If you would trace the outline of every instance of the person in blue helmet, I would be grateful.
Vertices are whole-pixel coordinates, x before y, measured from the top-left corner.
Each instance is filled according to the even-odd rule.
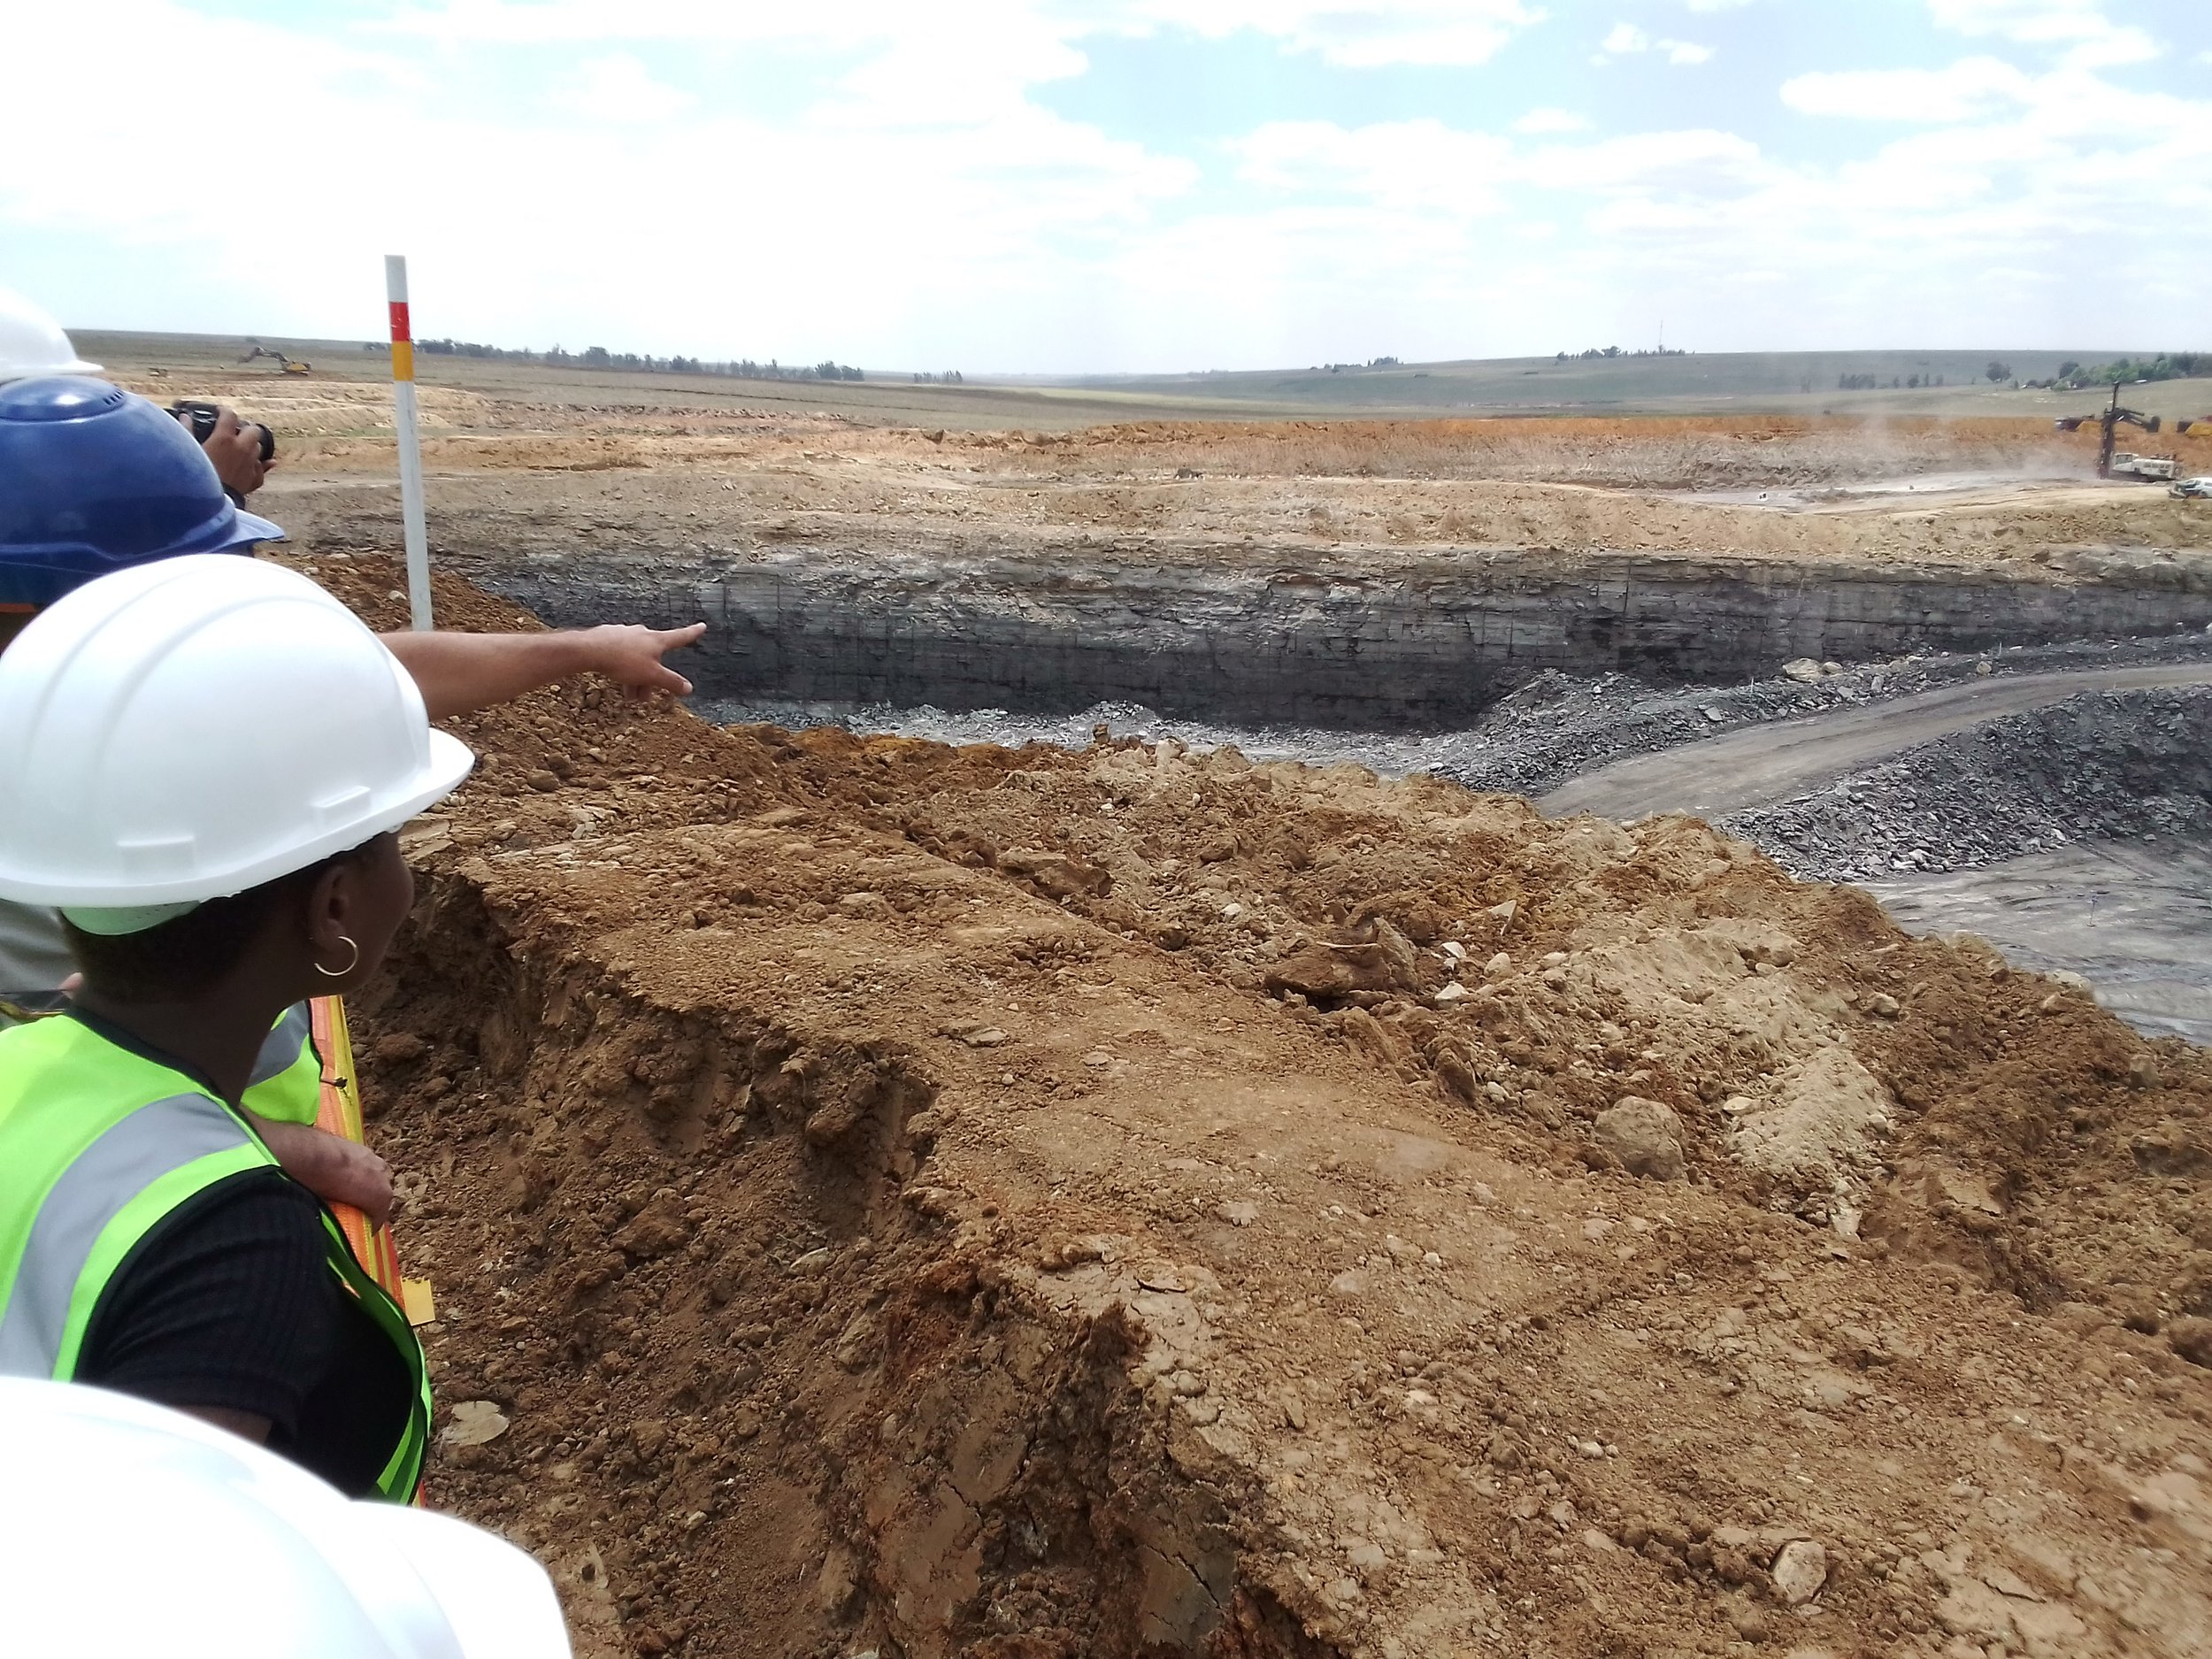
[[[103,381],[59,374],[0,383],[0,650],[42,608],[104,573],[153,561],[203,552],[250,555],[257,544],[285,538],[280,526],[234,505],[209,458],[185,428],[151,402]],[[692,686],[662,659],[703,634],[704,623],[667,631],[624,625],[539,634],[400,633],[380,636],[416,683],[432,720],[472,712],[578,673],[602,673],[638,700],[689,694]],[[381,1222],[392,1205],[391,1173],[382,1159],[357,1144],[313,1127],[322,1071],[303,1005],[288,1013],[271,1033],[243,1103],[258,1133],[291,1176],[327,1201],[351,1203]],[[61,921],[52,910],[0,901],[0,1027],[58,1010],[73,966]]]

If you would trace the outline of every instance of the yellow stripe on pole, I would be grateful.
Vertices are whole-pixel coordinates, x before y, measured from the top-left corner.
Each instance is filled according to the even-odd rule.
[[[393,342],[391,349],[392,375],[395,380],[411,381],[415,379],[413,342],[407,341],[397,341]]]

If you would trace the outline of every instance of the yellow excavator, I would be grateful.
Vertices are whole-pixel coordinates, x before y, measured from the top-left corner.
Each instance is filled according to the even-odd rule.
[[[273,359],[282,374],[304,376],[311,373],[311,365],[303,360],[291,358],[280,352],[256,343],[249,353],[239,360],[242,366],[264,358]]]

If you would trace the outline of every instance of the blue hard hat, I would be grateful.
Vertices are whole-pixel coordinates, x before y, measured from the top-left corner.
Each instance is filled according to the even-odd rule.
[[[245,550],[257,541],[282,539],[284,533],[271,522],[239,511],[227,497],[211,464],[187,428],[152,403],[101,380],[55,375],[0,385],[0,605],[42,607],[86,582],[121,567],[182,554]]]

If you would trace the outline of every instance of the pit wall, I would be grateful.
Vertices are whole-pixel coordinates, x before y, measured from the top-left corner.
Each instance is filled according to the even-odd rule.
[[[1230,1655],[1233,1659],[1332,1659],[1267,1589],[1245,1578],[1249,1477],[1205,1450],[1141,1366],[1145,1334],[1117,1305],[1086,1312],[1050,1303],[994,1261],[989,1232],[927,1179],[936,1086],[911,1057],[792,1030],[770,1010],[672,1008],[557,948],[518,937],[466,877],[432,877],[389,973],[358,1010],[385,1141],[433,1179],[411,1197],[407,1228],[417,1264],[471,1263],[442,1283],[426,1344],[441,1405],[487,1399],[514,1425],[489,1444],[442,1445],[432,1475],[434,1500],[534,1549],[560,1588],[580,1657],[877,1652],[909,1658]]]
[[[1951,651],[2164,633],[2212,623],[2212,555],[2110,549],[2061,555],[2027,580],[2016,571],[1828,565],[1654,555],[1474,549],[1409,559],[1386,576],[1272,566],[1183,558],[1163,564],[1068,548],[1043,557],[768,556],[745,565],[535,551],[521,561],[460,558],[469,578],[565,626],[633,615],[672,624],[704,618],[712,627],[690,672],[704,696],[1054,711],[1125,700],[1179,717],[1358,727],[1440,726],[1467,721],[1538,672],[1627,672],[1663,683],[1771,675],[1793,657],[1856,663],[1927,649]]]

